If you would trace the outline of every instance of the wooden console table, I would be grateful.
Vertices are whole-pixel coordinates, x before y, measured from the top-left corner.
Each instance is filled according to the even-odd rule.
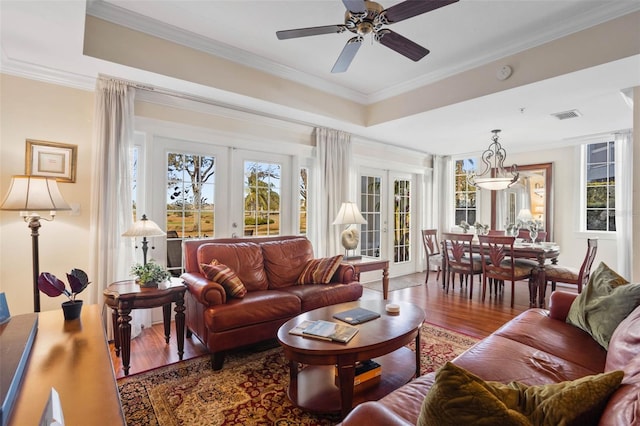
[[[9,426],[38,425],[52,387],[58,392],[62,407],[65,423],[69,425],[95,424],[116,425],[126,425],[104,331],[100,305],[83,305],[81,318],[65,322],[61,309],[39,313],[38,329],[18,394],[9,421]]]
[[[375,258],[361,258],[363,259],[349,260],[343,260],[344,263],[354,266],[356,277],[359,281],[360,273],[362,272],[366,272],[378,270],[382,270],[383,299],[388,299],[389,275],[389,261]]]
[[[142,309],[158,307],[163,307],[163,318],[166,344],[170,338],[171,304],[175,302],[175,324],[179,359],[182,360],[184,349],[185,318],[184,295],[186,288],[181,279],[173,278],[171,280],[160,284],[158,288],[141,287],[132,280],[119,281],[111,284],[103,291],[105,304],[113,309],[112,317],[114,332],[114,344],[117,355],[121,355],[122,362],[125,375],[129,375],[130,363],[131,318],[130,314],[132,309]]]

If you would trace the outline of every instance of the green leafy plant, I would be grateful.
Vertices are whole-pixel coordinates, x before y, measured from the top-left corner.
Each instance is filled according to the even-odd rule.
[[[63,294],[68,298],[70,302],[75,303],[77,294],[81,293],[90,283],[87,274],[83,271],[79,269],[72,269],[70,273],[66,274],[70,289],[66,288],[64,283],[53,274],[46,272],[41,273],[38,278],[38,289],[50,297],[56,297]]]
[[[469,222],[468,224],[465,220],[462,220],[459,225],[462,229],[464,233],[467,233],[470,228]]]
[[[136,277],[141,286],[149,286],[158,284],[166,280],[170,277],[170,273],[165,268],[151,260],[145,264],[136,264],[132,266],[130,273]]]

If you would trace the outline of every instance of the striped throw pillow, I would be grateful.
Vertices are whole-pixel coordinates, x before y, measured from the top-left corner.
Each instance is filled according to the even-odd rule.
[[[201,264],[201,267],[207,279],[219,283],[225,290],[227,297],[242,298],[247,294],[247,289],[234,271],[226,265],[220,263],[215,259],[213,259],[210,264]]]
[[[328,284],[338,268],[343,258],[343,255],[338,255],[333,257],[309,260],[297,280],[297,284]]]

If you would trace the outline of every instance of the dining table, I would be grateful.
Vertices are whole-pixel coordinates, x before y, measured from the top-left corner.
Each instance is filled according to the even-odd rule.
[[[556,265],[560,254],[560,246],[552,242],[527,242],[515,241],[513,248],[513,256],[517,259],[526,259],[535,260],[536,264],[532,273],[532,277],[529,281],[529,296],[530,300],[529,305],[530,308],[536,307],[545,308],[545,303],[547,282],[545,271],[545,265],[549,262]],[[472,240],[471,249],[474,254],[480,254],[480,244],[477,237]],[[447,270],[446,264],[447,256],[443,256],[442,265],[442,282],[444,287]],[[443,254],[446,249],[443,242]]]

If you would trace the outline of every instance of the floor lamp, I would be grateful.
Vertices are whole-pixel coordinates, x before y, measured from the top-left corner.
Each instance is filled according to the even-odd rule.
[[[40,312],[40,297],[38,287],[39,265],[39,255],[38,240],[41,224],[40,220],[53,221],[57,210],[72,210],[60,193],[56,180],[52,178],[29,176],[13,176],[10,185],[8,193],[0,206],[0,210],[18,211],[31,230],[32,246],[33,292],[34,312]],[[50,218],[41,217],[36,211],[49,211]]]
[[[141,219],[135,222],[122,236],[133,237],[142,237],[143,265],[147,265],[147,260],[148,242],[147,237],[165,236],[167,234],[160,229],[156,223],[148,219],[144,213]]]

